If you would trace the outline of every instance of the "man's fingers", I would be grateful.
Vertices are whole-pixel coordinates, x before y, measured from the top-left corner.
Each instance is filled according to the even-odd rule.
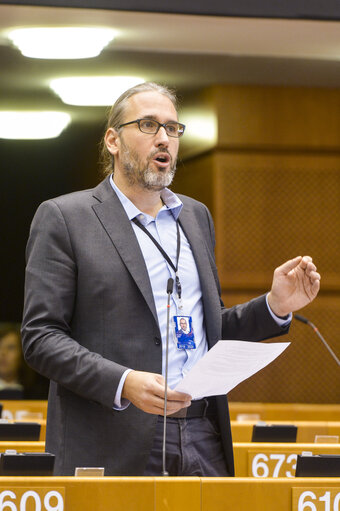
[[[300,265],[303,270],[307,269],[309,265],[313,264],[312,262],[312,258],[309,256],[303,256]]]
[[[169,400],[181,402],[187,402],[192,400],[191,396],[185,393],[179,392],[168,388],[167,397]]]
[[[191,402],[191,397],[190,395],[173,390],[168,387],[167,390],[167,414],[174,413],[183,408],[190,406]],[[153,406],[158,406],[150,413],[156,413],[160,415],[164,415],[165,397],[165,390],[164,386],[165,382],[164,378],[161,375],[161,378],[155,378],[155,385],[153,389],[155,395],[151,402]]]
[[[308,275],[311,280],[312,281],[317,280],[321,280],[321,276],[318,272],[314,271],[311,271]]]
[[[191,396],[185,393],[180,392],[173,390],[168,387],[167,390],[167,398],[169,401],[182,402],[186,402],[191,401]],[[165,381],[162,375],[157,375],[156,381],[157,383],[157,388],[155,385],[155,393],[162,398],[166,397],[165,396]]]
[[[298,267],[307,272],[308,276],[311,272],[315,272],[317,268],[313,262],[312,258],[309,256],[298,256],[286,262],[279,267],[278,267],[276,271],[283,274],[287,275],[288,274]]]
[[[160,415],[164,415],[165,393],[165,381],[162,375],[138,371],[131,371],[127,376],[123,387],[122,396],[130,401],[136,406],[146,412]],[[190,405],[191,399],[189,395],[172,390],[168,386],[167,397],[167,410],[171,413],[175,412],[185,407]]]
[[[312,284],[312,292],[315,297],[319,291],[320,287],[320,279],[315,280]]]
[[[308,261],[307,267],[306,265],[305,272],[309,275],[313,274],[312,273],[317,271],[317,268],[315,264],[311,261],[309,263]]]
[[[277,268],[276,271],[280,273],[287,274],[292,270],[298,266],[302,259],[302,258],[303,257],[299,256],[287,261]]]

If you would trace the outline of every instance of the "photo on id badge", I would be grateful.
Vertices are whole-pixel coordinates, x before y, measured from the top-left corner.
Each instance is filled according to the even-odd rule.
[[[192,316],[173,316],[174,328],[175,341],[178,349],[195,349],[196,347],[194,333],[192,323]]]

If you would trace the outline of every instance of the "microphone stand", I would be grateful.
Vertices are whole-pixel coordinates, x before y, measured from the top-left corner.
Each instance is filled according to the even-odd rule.
[[[302,316],[298,314],[294,314],[294,318],[304,323],[309,325],[311,327],[321,340],[333,358],[340,367],[340,361],[336,355],[330,347],[315,325],[309,320],[303,316]]]
[[[171,295],[173,291],[174,280],[171,278],[169,278],[167,284],[167,292],[168,296],[167,307],[167,319],[166,342],[166,348],[165,371],[165,384],[164,407],[163,435],[163,447],[162,451],[163,459],[163,465],[162,476],[170,476],[166,469],[166,431],[167,397],[168,375],[168,354],[169,340],[170,318],[170,301]]]

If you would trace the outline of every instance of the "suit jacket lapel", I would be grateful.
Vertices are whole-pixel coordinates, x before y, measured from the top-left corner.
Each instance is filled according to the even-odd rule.
[[[93,195],[99,202],[92,207],[95,213],[121,257],[127,269],[136,283],[148,305],[158,325],[157,314],[149,277],[142,253],[130,222],[118,198],[111,187],[107,178],[94,189]],[[197,220],[191,209],[184,203],[179,219],[180,224],[190,244],[195,260],[200,278],[208,342],[210,347],[220,339],[221,333],[221,305],[215,283],[215,278],[213,274],[202,229],[198,224]]]
[[[99,200],[98,204],[93,205],[93,209],[98,218],[121,257],[124,264],[139,288],[151,311],[158,325],[158,321],[154,299],[148,273],[142,253],[136,237],[130,222],[120,201],[111,186],[107,179],[97,186],[94,190],[93,196]]]
[[[204,237],[204,233],[199,225],[195,216],[191,210],[184,204],[183,208],[180,214],[179,219],[180,224],[190,244],[196,263],[200,279],[203,300],[205,323],[209,347],[211,347],[220,339],[222,326],[221,319],[221,305],[215,282],[215,278],[211,266]]]

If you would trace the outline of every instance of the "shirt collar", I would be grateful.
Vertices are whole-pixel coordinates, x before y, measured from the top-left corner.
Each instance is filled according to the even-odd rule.
[[[116,193],[130,221],[131,220],[138,216],[146,217],[154,220],[153,218],[140,211],[133,203],[116,185],[113,180],[113,174],[111,174],[110,179],[110,183],[113,189]],[[166,188],[161,191],[161,198],[164,204],[163,208],[159,211],[166,210],[171,212],[176,222],[183,206],[183,204],[176,194],[169,190],[171,189]]]

